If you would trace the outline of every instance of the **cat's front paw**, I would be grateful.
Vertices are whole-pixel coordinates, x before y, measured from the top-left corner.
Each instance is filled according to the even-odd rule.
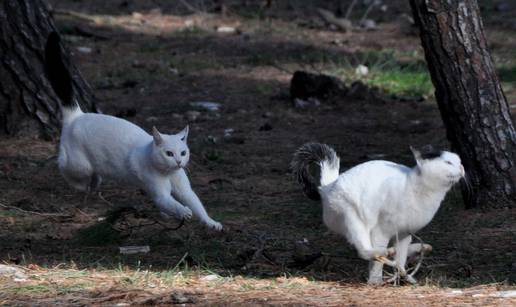
[[[216,230],[217,231],[221,231],[223,229],[223,225],[220,223],[213,220],[211,220],[206,222],[206,226],[210,229]]]
[[[178,219],[181,219],[188,220],[192,218],[192,213],[191,209],[188,208],[183,206],[178,206],[175,211],[175,214]]]

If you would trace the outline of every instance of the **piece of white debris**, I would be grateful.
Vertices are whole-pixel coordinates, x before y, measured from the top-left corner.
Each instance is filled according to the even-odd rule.
[[[193,122],[197,120],[201,115],[201,113],[197,111],[187,111],[186,114],[186,116],[189,122]]]
[[[126,246],[122,247],[119,247],[120,253],[123,254],[131,254],[142,253],[146,253],[150,252],[150,247],[148,246]]]
[[[79,46],[81,47],[77,47],[77,49],[80,53],[89,54],[93,52],[92,48],[83,46]]]
[[[219,33],[235,33],[236,31],[237,30],[233,27],[227,26],[220,26],[218,27],[217,27],[216,31]]]
[[[509,290],[505,291],[499,291],[495,292],[492,296],[496,297],[509,298],[516,297],[516,290]]]
[[[361,64],[357,66],[355,70],[355,74],[359,76],[367,76],[369,72],[369,71],[368,67],[362,64]]]
[[[368,31],[375,30],[378,28],[377,24],[374,20],[370,19],[364,19],[360,24],[360,26],[364,29]]]
[[[211,275],[207,275],[200,278],[200,280],[207,281],[213,281],[218,279],[219,277],[218,275],[214,274],[209,274]]]
[[[0,276],[11,276],[15,282],[22,282],[26,281],[28,277],[27,276],[22,270],[16,267],[5,265],[0,264]]]
[[[221,103],[202,101],[198,101],[200,102],[192,102],[189,104],[193,107],[196,107],[204,109],[210,111],[219,111],[221,107]]]
[[[235,130],[232,128],[228,128],[224,130],[224,137],[227,138],[231,137]]]

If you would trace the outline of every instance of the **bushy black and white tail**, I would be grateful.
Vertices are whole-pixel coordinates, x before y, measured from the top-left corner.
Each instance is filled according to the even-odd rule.
[[[47,40],[45,48],[45,64],[44,62],[45,73],[54,91],[61,101],[60,105],[63,113],[63,121],[65,122],[73,120],[78,114],[83,114],[79,106],[74,99],[73,90],[72,78],[70,73],[63,61],[62,55],[62,51],[59,34],[55,32],[51,32]]]
[[[295,153],[291,165],[292,171],[299,183],[303,185],[303,192],[311,199],[316,200],[320,199],[319,187],[327,185],[338,179],[340,161],[334,149],[325,144],[315,143],[306,143],[299,148]],[[320,177],[318,181],[310,172],[310,166],[314,164],[318,165],[320,168]]]

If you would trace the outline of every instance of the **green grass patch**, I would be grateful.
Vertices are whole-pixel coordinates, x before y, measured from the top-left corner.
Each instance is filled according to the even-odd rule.
[[[433,86],[430,75],[424,62],[419,54],[415,53],[399,53],[391,51],[378,52],[376,51],[371,51],[356,55],[350,59],[334,63],[334,67],[327,72],[334,75],[349,83],[359,80],[371,86],[376,86],[389,94],[393,94],[405,96],[420,96],[424,97],[433,95]],[[363,76],[356,71],[358,65],[363,65],[367,66],[369,72]]]
[[[433,86],[429,74],[426,70],[413,71],[401,68],[392,68],[394,69],[380,70],[373,69],[370,77],[366,79],[366,83],[380,88],[390,94],[398,94],[412,96],[430,96],[433,90]]]

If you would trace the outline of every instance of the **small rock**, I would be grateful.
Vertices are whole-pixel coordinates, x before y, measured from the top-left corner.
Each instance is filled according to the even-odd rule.
[[[219,26],[221,27],[217,27],[216,31],[219,33],[235,33],[236,31],[237,30],[233,27],[227,26]]]
[[[189,19],[188,19],[184,21],[184,25],[187,27],[192,27],[196,24],[195,23],[193,20]]]
[[[360,26],[364,29],[368,31],[375,30],[378,28],[377,24],[374,20],[370,19],[364,19],[360,24]]]
[[[133,12],[132,14],[132,18],[140,20],[144,17],[143,16],[141,13],[137,12]]]
[[[368,67],[362,64],[361,64],[357,66],[355,70],[355,74],[361,77],[367,76],[369,72],[369,71]]]
[[[294,107],[297,108],[301,109],[306,108],[313,106],[318,106],[322,103],[316,98],[311,97],[306,100],[303,100],[298,98],[294,99]]]
[[[269,131],[273,129],[273,128],[269,123],[265,123],[265,124],[259,127],[259,131]]]
[[[127,246],[123,247],[119,247],[120,254],[129,254],[146,253],[150,252],[150,247],[148,246]]]
[[[178,69],[176,68],[169,68],[169,72],[173,74],[174,75],[178,75],[179,73]]]
[[[187,111],[186,114],[186,116],[189,122],[194,122],[200,117],[201,113],[197,111]]]
[[[221,103],[211,102],[199,101],[201,102],[192,102],[189,104],[193,107],[201,108],[210,111],[219,111],[221,107]]]
[[[335,39],[331,41],[331,44],[338,46],[342,46],[344,43],[344,41],[340,39]]]
[[[83,46],[79,46],[81,47],[77,47],[77,50],[81,53],[88,54],[92,53],[92,48]]]
[[[195,301],[188,297],[183,294],[179,293],[174,293],[170,296],[172,303],[176,304],[180,304],[195,303]]]
[[[220,276],[213,274],[209,274],[211,275],[207,275],[200,278],[200,280],[205,281],[213,281],[218,279],[219,277]]]
[[[308,101],[297,98],[295,98],[294,101],[294,106],[295,108],[299,108],[301,109],[305,108],[309,106],[309,102]]]
[[[229,129],[225,129],[224,132],[224,137],[227,138],[231,137],[235,130],[231,128],[227,128]]]
[[[0,264],[0,276],[11,276],[15,282],[23,282],[27,280],[28,278],[27,276],[21,269],[11,266]]]
[[[149,116],[151,117],[147,117],[146,120],[148,122],[154,122],[158,121],[158,118],[155,116]]]

